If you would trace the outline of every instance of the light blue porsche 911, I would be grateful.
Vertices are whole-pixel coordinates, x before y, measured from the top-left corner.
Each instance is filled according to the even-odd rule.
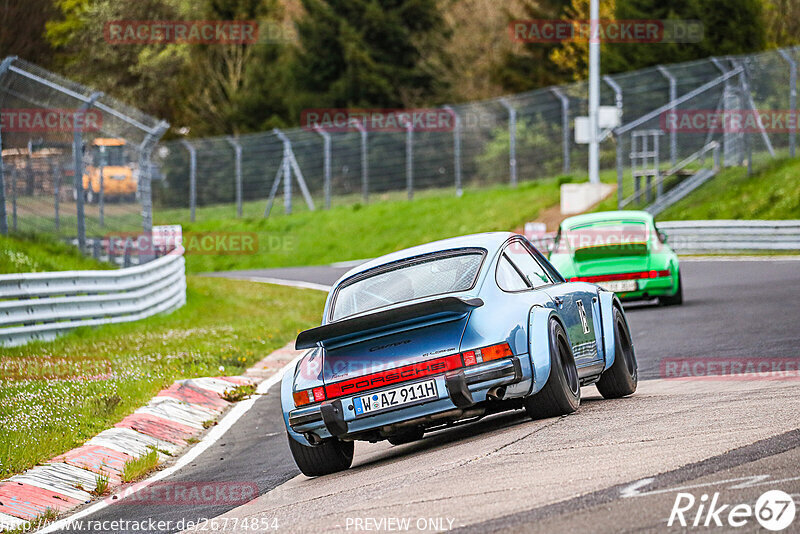
[[[386,255],[352,269],[335,284],[327,297],[322,325],[298,334],[296,348],[309,350],[283,378],[281,400],[291,451],[300,470],[308,476],[320,476],[351,467],[355,440],[377,441],[387,439],[394,445],[420,439],[425,432],[475,420],[491,413],[524,408],[533,419],[573,413],[579,406],[581,385],[595,384],[605,399],[633,394],[637,386],[637,363],[624,311],[614,293],[585,282],[566,282],[551,264],[524,237],[510,233],[487,233],[443,240]]]

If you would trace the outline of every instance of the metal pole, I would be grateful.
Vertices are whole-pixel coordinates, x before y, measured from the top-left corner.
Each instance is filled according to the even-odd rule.
[[[599,183],[599,164],[598,113],[600,97],[600,51],[599,28],[599,0],[590,0],[590,26],[591,30],[589,49],[589,130],[589,176],[590,183]]]
[[[51,166],[54,170],[53,169],[54,183],[54,219],[56,233],[60,231],[60,219],[59,206],[60,198],[61,172],[60,167],[57,162],[55,165],[51,164]]]
[[[409,121],[406,125],[406,178],[407,194],[408,200],[412,200],[414,192],[413,187],[413,124]]]
[[[152,212],[152,193],[150,167],[150,155],[152,149],[155,144],[169,127],[168,123],[161,121],[152,131],[146,134],[144,139],[139,146],[140,162],[140,181],[139,188],[142,206],[143,232],[146,236],[151,236],[153,219]],[[142,263],[142,257],[140,254],[140,263]]]
[[[323,152],[324,158],[323,163],[324,185],[325,209],[330,209],[331,205],[331,140],[330,135],[317,125],[314,129],[323,139]]]
[[[677,78],[669,72],[664,66],[659,65],[657,68],[662,75],[669,81],[669,96],[670,102],[674,102],[677,98]],[[677,162],[677,132],[675,128],[672,128],[670,132],[670,161],[673,168]],[[675,111],[675,105],[670,108],[671,113]]]
[[[102,228],[104,225],[104,177],[105,155],[105,147],[100,147],[101,150],[100,155],[99,176],[100,182],[99,197],[98,201],[99,205],[99,224]]]
[[[368,202],[369,196],[368,167],[368,144],[367,131],[362,122],[355,119],[351,119],[353,126],[360,132],[361,140],[361,171],[362,193],[362,199],[365,204]]]
[[[461,133],[462,125],[461,118],[451,106],[447,105],[442,107],[451,113],[454,119],[453,139],[454,153],[454,169],[456,193],[459,198],[463,195],[462,182],[461,159]]]
[[[790,54],[782,49],[777,50],[783,58],[790,64],[790,100],[789,105],[791,114],[795,127],[790,129],[789,138],[790,156],[795,157],[796,136],[797,132],[796,128],[797,122],[796,118],[797,114],[797,64]]]
[[[562,147],[563,173],[567,175],[570,171],[570,139],[569,116],[569,98],[558,88],[550,88],[551,92],[559,99],[561,104],[562,134]]]
[[[7,235],[8,231],[6,207],[5,189],[4,172],[4,168],[2,156],[2,129],[0,125],[0,234]],[[0,79],[5,73],[11,64],[16,58],[16,56],[9,56],[0,63]]]
[[[187,150],[190,156],[189,167],[189,192],[190,214],[190,218],[191,222],[195,222],[196,208],[196,170],[197,166],[196,153],[196,149],[186,140],[182,140],[181,143]]]
[[[73,116],[73,148],[74,170],[74,186],[76,193],[77,230],[78,246],[80,251],[84,252],[86,241],[86,235],[84,201],[83,174],[83,142],[81,130],[79,126],[85,118],[85,113],[92,107],[96,100],[103,96],[103,92],[95,92],[89,98],[79,109]]]
[[[237,217],[241,218],[243,214],[242,197],[242,169],[241,165],[242,155],[242,148],[237,139],[232,136],[225,137],[229,144],[234,148],[235,160],[235,192],[237,211]]]
[[[17,221],[17,178],[18,170],[16,167],[12,170],[11,181],[12,209],[12,228],[15,233],[18,230]]]
[[[615,130],[616,146],[616,156],[617,178],[617,193],[618,201],[617,203],[618,209],[622,209],[622,204],[624,199],[623,194],[623,163],[622,134]]]
[[[505,98],[501,98],[500,103],[507,109],[509,116],[509,157],[510,183],[512,187],[516,187],[518,182],[517,177],[516,144],[516,123],[517,111]]]

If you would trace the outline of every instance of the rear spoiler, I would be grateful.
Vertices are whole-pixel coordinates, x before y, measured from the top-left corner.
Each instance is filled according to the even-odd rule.
[[[368,334],[375,331],[380,330],[425,318],[443,318],[447,316],[461,316],[485,303],[479,298],[464,299],[450,296],[407,305],[356,317],[333,322],[301,332],[296,339],[295,348],[300,349],[312,348],[322,344],[342,341],[347,338]]]

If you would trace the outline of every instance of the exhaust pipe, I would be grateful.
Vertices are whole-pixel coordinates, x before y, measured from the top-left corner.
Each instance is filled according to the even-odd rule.
[[[506,392],[506,386],[498,386],[490,389],[487,393],[487,398],[493,400],[502,400]]]
[[[315,446],[321,444],[323,440],[316,434],[309,432],[304,434],[304,437],[308,440],[310,444]]]

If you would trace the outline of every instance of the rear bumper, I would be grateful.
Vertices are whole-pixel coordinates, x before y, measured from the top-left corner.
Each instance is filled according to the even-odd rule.
[[[486,393],[490,388],[514,384],[523,380],[522,366],[518,356],[503,359],[456,370],[435,377],[439,398],[420,404],[407,406],[369,416],[356,417],[353,410],[353,397],[345,397],[313,406],[292,410],[288,415],[288,423],[292,431],[302,434],[315,434],[318,438],[341,437],[376,430],[388,425],[428,418],[432,415],[462,410],[486,399]],[[382,390],[373,390],[368,393],[378,393]]]
[[[632,300],[663,296],[672,296],[676,291],[674,284],[674,278],[671,276],[664,276],[664,277],[641,279],[637,280],[638,291],[616,293],[621,300]]]

